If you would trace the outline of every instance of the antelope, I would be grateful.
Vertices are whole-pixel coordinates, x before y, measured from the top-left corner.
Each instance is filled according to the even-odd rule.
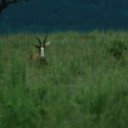
[[[49,46],[50,42],[47,42],[47,35],[45,36],[43,41],[41,41],[39,37],[36,36],[35,38],[36,38],[39,44],[37,45],[36,43],[35,48],[39,49],[38,50],[38,53],[33,54],[32,56],[32,60],[34,60],[38,61],[43,64],[47,64],[46,65],[48,64],[45,56],[45,50],[48,44]]]

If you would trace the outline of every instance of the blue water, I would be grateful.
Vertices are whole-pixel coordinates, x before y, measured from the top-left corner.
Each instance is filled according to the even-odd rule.
[[[102,30],[106,30],[110,29],[115,30],[127,30],[128,28],[128,0],[31,0],[28,2],[23,2],[19,4],[13,5],[12,5],[5,10],[2,14],[0,18],[0,32],[4,32],[25,31],[44,31],[42,32],[57,31],[75,30],[80,31],[88,31],[97,29]]]

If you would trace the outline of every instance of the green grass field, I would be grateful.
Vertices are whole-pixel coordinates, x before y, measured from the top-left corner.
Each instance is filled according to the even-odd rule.
[[[126,47],[128,47],[128,32],[111,32],[113,31],[103,32],[94,31],[89,33],[65,32],[50,33],[48,39],[51,43],[46,50],[46,55],[48,63],[48,66],[41,65],[39,62],[34,62],[30,59],[30,55],[34,52],[38,52],[33,45],[38,43],[35,38],[35,34],[25,33],[0,36],[0,128],[127,128],[128,126],[128,49],[121,49],[120,45],[117,46],[119,42]],[[118,59],[114,56],[113,51],[119,54],[119,58]],[[43,39],[44,35],[45,34],[37,33],[38,36]],[[110,53],[110,49],[114,50]]]

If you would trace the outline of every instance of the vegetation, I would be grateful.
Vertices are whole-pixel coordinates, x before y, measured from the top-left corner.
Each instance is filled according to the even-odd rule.
[[[0,36],[0,128],[126,128],[128,119],[128,53],[127,49],[128,45],[128,41],[127,32],[101,32],[96,31],[89,33],[67,32],[50,33],[48,38],[51,42],[51,44],[46,50],[48,66],[40,65],[40,63],[30,60],[30,56],[32,52],[37,52],[33,45],[37,43],[33,34],[29,33],[6,35]],[[118,47],[117,53],[120,48],[116,45],[116,41],[118,46],[119,42],[127,48],[121,48],[121,54],[120,59],[116,59],[111,50],[116,51],[115,49]],[[36,35],[43,38],[44,34],[37,33]]]

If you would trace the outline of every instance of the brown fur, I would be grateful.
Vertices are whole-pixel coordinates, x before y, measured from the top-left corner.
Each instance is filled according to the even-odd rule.
[[[31,56],[31,60],[34,61],[39,61],[40,60],[39,53],[33,53]]]
[[[32,53],[30,57],[30,58],[33,63],[37,63],[39,62],[41,63],[39,64],[48,65],[46,58],[40,58],[39,53]]]

